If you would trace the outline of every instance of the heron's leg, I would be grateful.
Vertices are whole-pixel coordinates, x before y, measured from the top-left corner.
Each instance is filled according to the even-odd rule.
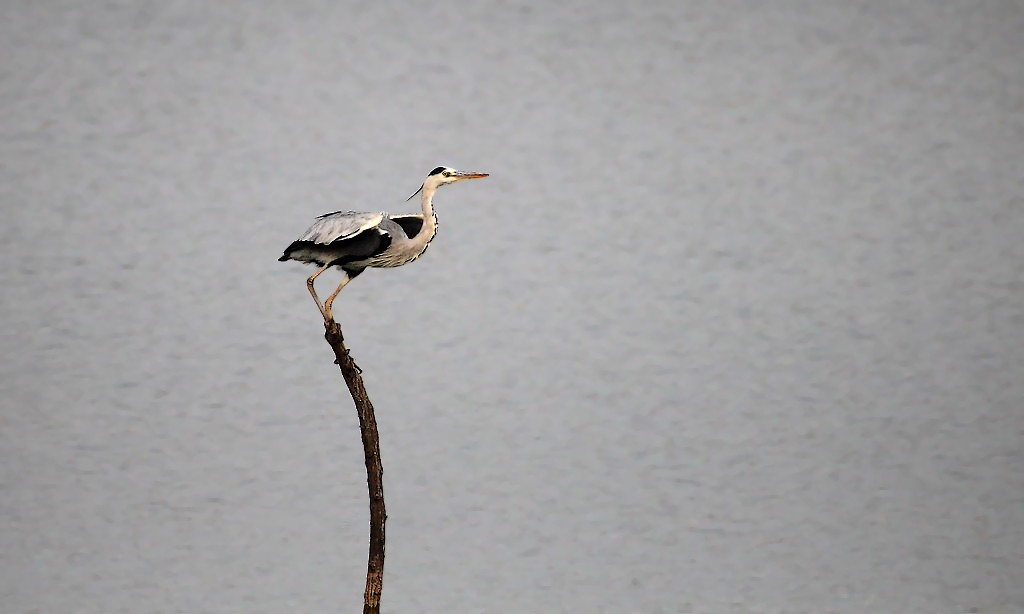
[[[344,277],[334,292],[327,299],[324,304],[324,316],[325,320],[333,320],[332,307],[333,302],[340,292],[351,280],[354,276],[346,271]]]
[[[319,299],[315,290],[314,283],[315,279],[322,273],[332,265],[330,264],[326,264],[319,269],[307,279],[307,288],[324,318],[327,319],[325,311]]]

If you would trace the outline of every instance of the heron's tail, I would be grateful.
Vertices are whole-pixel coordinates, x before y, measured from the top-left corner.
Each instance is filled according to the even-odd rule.
[[[293,251],[297,248],[300,242],[296,241],[288,246],[284,251],[282,255],[278,260],[281,261],[286,261],[291,259],[291,255]]]

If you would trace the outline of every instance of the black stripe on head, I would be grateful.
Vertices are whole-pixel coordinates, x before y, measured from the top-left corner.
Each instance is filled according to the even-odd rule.
[[[441,167],[439,166],[432,170],[428,175],[429,176],[437,175],[438,174],[442,173],[445,169],[445,167]]]

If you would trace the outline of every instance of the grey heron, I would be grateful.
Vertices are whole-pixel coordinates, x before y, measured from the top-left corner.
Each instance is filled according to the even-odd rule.
[[[426,251],[437,230],[437,220],[433,205],[433,196],[439,187],[464,180],[487,177],[488,173],[469,173],[445,167],[437,167],[430,172],[421,186],[407,201],[421,193],[422,214],[391,215],[384,212],[339,211],[319,216],[306,232],[286,248],[279,261],[293,260],[318,265],[319,269],[307,279],[307,287],[326,322],[333,319],[332,303],[342,289],[365,269],[371,267],[391,268],[401,266],[417,259]],[[335,290],[322,305],[314,288],[315,279],[330,267],[338,267],[346,274]]]

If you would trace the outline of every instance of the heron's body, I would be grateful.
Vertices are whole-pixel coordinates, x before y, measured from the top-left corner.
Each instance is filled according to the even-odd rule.
[[[436,219],[424,229],[424,217],[420,215],[392,216],[386,213],[371,213],[348,211],[321,215],[304,234],[287,248],[279,260],[295,260],[306,263],[337,266],[350,273],[371,267],[387,268],[400,266],[416,259],[425,251],[436,232]]]
[[[351,211],[331,213],[319,216],[305,233],[285,249],[280,261],[295,260],[300,262],[317,264],[320,268],[307,281],[308,288],[326,321],[332,319],[331,306],[335,297],[349,281],[369,267],[388,268],[401,266],[417,259],[426,251],[437,230],[437,220],[433,207],[433,195],[439,186],[465,179],[487,177],[482,173],[465,173],[439,166],[431,172],[420,189],[422,196],[422,214],[396,215]],[[330,267],[340,267],[346,275],[337,289],[321,307],[313,284],[317,276]]]

